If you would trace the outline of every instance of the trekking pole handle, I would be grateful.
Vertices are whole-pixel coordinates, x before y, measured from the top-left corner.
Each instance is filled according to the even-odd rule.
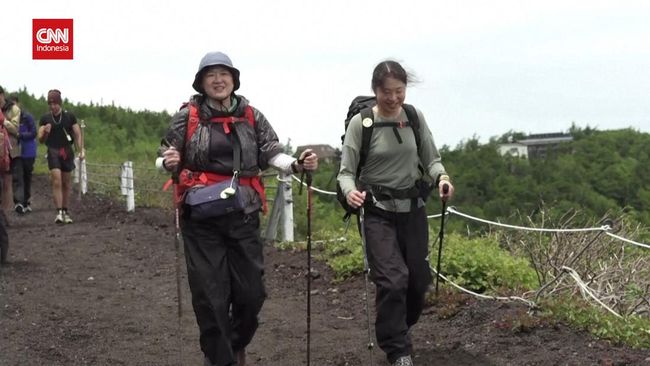
[[[299,194],[301,194],[302,190],[302,184],[305,174],[307,175],[306,182],[307,186],[310,187],[312,183],[312,176],[311,171],[308,170],[304,168],[304,165],[303,168],[300,179],[301,183]],[[306,158],[311,155],[312,155],[312,152],[307,152],[303,158],[302,159],[298,159],[297,161],[299,165],[303,165],[304,163],[305,158]]]
[[[179,177],[181,164],[179,163],[176,169],[174,169],[171,173],[171,177],[172,181],[175,185],[179,183]],[[169,148],[174,148],[174,146],[166,139],[162,139],[161,144]]]
[[[449,191],[449,185],[446,183],[444,183],[443,186],[443,194],[447,194]]]

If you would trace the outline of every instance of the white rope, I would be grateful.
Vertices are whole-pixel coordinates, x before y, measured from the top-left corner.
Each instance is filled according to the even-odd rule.
[[[449,212],[466,218],[472,220],[488,224],[512,229],[516,229],[528,231],[545,232],[577,232],[600,231],[606,231],[610,229],[609,226],[605,225],[600,227],[589,228],[567,229],[557,229],[535,228],[518,226],[499,223],[474,217],[460,212],[449,206],[447,209]]]
[[[586,295],[588,295],[604,308],[617,317],[622,318],[622,316],[617,313],[606,305],[595,296],[592,291],[581,279],[578,273],[573,269],[566,266],[562,266],[562,270],[568,273],[576,282],[580,288],[581,292],[586,299]]]
[[[335,192],[327,191],[320,189],[316,188],[313,186],[312,185],[311,189],[316,192],[328,195],[336,195],[337,193]],[[307,184],[303,182],[297,177],[295,175],[291,175],[292,177],[292,178],[301,183],[305,186],[307,186]]]
[[[444,279],[446,283],[450,284],[461,291],[479,298],[486,299],[502,301],[514,301],[512,300],[520,301],[524,303],[531,308],[537,308],[536,304],[532,301],[522,298],[524,297],[514,296],[507,297],[497,296],[491,296],[480,294],[464,288],[446,278],[444,275],[440,274],[440,278]],[[437,275],[436,270],[429,265],[431,271]]]
[[[628,243],[634,245],[645,248],[650,249],[650,245],[646,244],[639,243],[619,236],[608,232],[606,232],[607,236],[608,234],[609,236]]]
[[[443,215],[441,214],[435,214],[433,215],[428,215],[427,218],[428,219],[440,218]],[[446,213],[444,214],[448,216],[449,214],[448,212],[444,212]]]
[[[284,183],[291,183],[291,178],[285,179],[283,179],[279,176],[281,175],[276,175],[277,182],[278,181]]]

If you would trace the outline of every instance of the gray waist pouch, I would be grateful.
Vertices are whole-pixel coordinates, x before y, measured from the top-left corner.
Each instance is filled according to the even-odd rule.
[[[192,188],[186,192],[185,201],[185,213],[193,220],[204,220],[219,217],[230,213],[242,211],[244,208],[244,202],[241,191],[236,180],[232,182],[226,180],[212,185]]]

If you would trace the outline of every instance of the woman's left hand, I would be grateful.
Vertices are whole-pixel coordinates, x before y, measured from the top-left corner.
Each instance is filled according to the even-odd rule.
[[[301,154],[298,160],[302,162],[302,167],[306,170],[313,171],[317,169],[318,167],[318,156],[310,149],[305,149]]]
[[[441,182],[440,180],[438,187],[441,200],[446,202],[447,201],[453,196],[454,192],[454,188],[450,181],[446,180],[442,180]]]

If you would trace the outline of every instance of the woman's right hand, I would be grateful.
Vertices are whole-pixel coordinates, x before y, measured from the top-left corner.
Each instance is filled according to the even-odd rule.
[[[180,162],[180,154],[178,150],[176,150],[173,146],[168,149],[162,153],[163,157],[163,163],[165,168],[169,170],[176,170]]]
[[[347,203],[352,207],[356,209],[357,208],[363,205],[366,196],[366,192],[361,192],[355,189],[350,192],[346,197]]]

